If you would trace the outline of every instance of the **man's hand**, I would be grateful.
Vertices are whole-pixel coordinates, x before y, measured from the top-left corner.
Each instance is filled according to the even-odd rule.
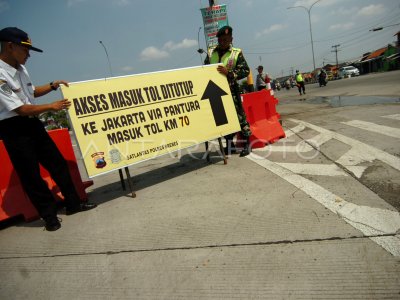
[[[67,109],[71,106],[71,102],[67,99],[61,99],[63,100],[56,101],[52,103],[51,104],[51,108],[53,111],[57,111],[65,109]]]
[[[53,81],[53,87],[57,88],[58,89],[61,84],[65,85],[65,86],[69,87],[69,83],[67,81],[61,80],[55,80],[57,81]]]
[[[61,84],[65,85],[65,86],[69,87],[69,83],[67,81],[61,80],[57,80],[50,83],[40,86],[35,86],[34,94],[35,98],[38,97],[40,97],[49,93],[53,91],[53,90],[57,90]]]
[[[25,104],[15,109],[14,111],[18,114],[22,116],[34,116],[49,111],[59,111],[64,109],[68,109],[71,105],[71,101],[67,99],[63,99],[50,103],[37,105]]]

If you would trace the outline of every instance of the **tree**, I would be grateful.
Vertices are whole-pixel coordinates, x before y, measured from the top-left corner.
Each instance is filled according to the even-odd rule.
[[[70,125],[67,116],[67,114],[65,110],[60,110],[62,111],[52,112],[46,112],[41,115],[41,121],[45,123],[47,131],[48,130],[50,130],[62,128],[66,128],[70,129]]]

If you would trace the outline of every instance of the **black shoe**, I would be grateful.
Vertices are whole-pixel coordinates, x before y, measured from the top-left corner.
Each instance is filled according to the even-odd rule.
[[[45,220],[45,229],[48,231],[55,231],[62,227],[61,226],[60,222],[57,217],[53,217],[55,218],[52,218]]]
[[[250,152],[248,148],[246,148],[241,151],[239,156],[242,157],[246,156],[250,154]]]
[[[241,151],[239,156],[242,157],[249,155],[251,151],[250,140],[248,136],[246,139],[246,140],[245,144],[242,151]]]
[[[93,209],[97,207],[97,204],[95,204],[87,202],[82,202],[78,207],[71,209],[66,209],[66,215],[72,215],[76,213]]]

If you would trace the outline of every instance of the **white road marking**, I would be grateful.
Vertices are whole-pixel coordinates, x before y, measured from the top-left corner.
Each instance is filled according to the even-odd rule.
[[[313,151],[331,139],[333,138],[325,133],[323,134],[319,134],[309,139],[302,141],[295,146],[287,146],[285,143],[294,141],[286,138],[279,140],[279,143],[283,144],[282,146],[278,144],[270,145],[268,145],[262,149],[266,149],[270,152],[304,153],[308,152]],[[299,127],[304,129],[306,127],[302,126],[304,127]]]
[[[349,175],[337,166],[338,165],[332,164],[313,164],[291,163],[276,163],[279,165],[297,174],[311,175],[326,176],[347,176]]]
[[[342,165],[347,167],[351,166],[355,166],[361,163],[366,162],[371,162],[375,160],[376,156],[366,152],[361,151],[361,153],[357,146],[356,148],[351,149],[339,158],[336,162]]]
[[[356,166],[364,162],[371,162],[378,159],[399,170],[400,170],[400,159],[383,151],[345,136],[305,122],[293,119],[290,120],[299,124],[293,128],[286,131],[287,138],[298,132],[300,132],[308,127],[320,133],[312,138],[301,142],[295,146],[287,146],[288,138],[282,139],[276,144],[270,145],[258,150],[268,150],[269,152],[298,153],[303,153],[312,151],[322,146],[323,144],[332,139],[336,139],[351,146],[352,148],[338,159],[336,162],[343,166],[354,174],[357,178],[361,178],[367,167],[366,166]],[[390,115],[394,117],[398,115]]]
[[[346,166],[346,168],[354,174],[357,178],[361,178],[364,172],[367,168],[367,166]]]
[[[286,139],[304,130],[305,128],[306,127],[302,124],[298,124],[300,125],[295,126],[297,127],[291,128],[287,131],[285,131],[285,133],[286,137],[280,140],[281,141]]]
[[[305,142],[301,142],[295,146],[288,146],[284,145],[282,146],[278,145],[274,145],[274,146],[269,145],[263,148],[263,149],[267,149],[270,152],[275,152],[294,153],[302,153],[309,152],[315,150],[310,145]]]
[[[394,211],[355,205],[334,194],[311,181],[275,163],[261,157],[253,153],[245,157],[275,174],[295,186],[327,208],[342,218],[346,222],[355,228],[361,231],[364,235],[368,236],[390,234],[395,236],[383,236],[370,238],[375,242],[380,245],[389,252],[395,256],[400,256],[400,235],[395,235],[400,228],[400,216],[398,212]]]
[[[395,114],[391,115],[383,116],[382,117],[396,120],[400,120],[400,114]]]
[[[372,132],[379,133],[379,134],[388,136],[396,138],[400,138],[400,129],[381,125],[375,124],[374,123],[357,120],[353,120],[351,121],[346,122],[342,122],[340,123],[344,124],[361,129]]]
[[[313,145],[318,148],[322,146],[323,144],[327,142],[333,138],[330,132],[326,132],[322,133],[313,137],[312,139],[308,139],[307,141],[311,143]]]
[[[348,137],[335,132],[333,132],[306,122],[294,119],[290,119],[291,121],[299,124],[303,124],[307,127],[319,132],[348,145],[352,147],[349,151],[336,161],[338,163],[346,167],[351,166],[355,166],[363,162],[371,162],[376,159],[381,161],[398,170],[400,170],[400,159],[395,156],[366,144]]]
[[[261,149],[256,150],[267,150],[270,152],[283,152],[302,153],[316,150],[308,144],[310,143],[317,149],[326,142],[333,138],[333,134],[324,132],[319,134],[313,138],[304,141],[296,146],[281,146],[276,144],[268,145]],[[282,166],[298,174],[333,176],[338,176],[342,175],[347,176],[348,174],[333,165],[322,164],[313,166],[309,164],[297,164],[277,163]],[[361,154],[356,150],[345,154],[337,162],[344,166],[358,178],[361,178],[364,172],[367,168],[367,166],[355,166],[358,164],[366,160],[371,162],[370,157],[355,158]],[[289,129],[285,132],[286,138],[280,140],[277,143],[287,142],[289,137],[306,129],[306,125],[302,123],[294,127]]]

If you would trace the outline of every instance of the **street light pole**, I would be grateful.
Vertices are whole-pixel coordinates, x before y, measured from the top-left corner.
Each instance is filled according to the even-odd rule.
[[[379,31],[384,29],[385,28],[395,26],[400,25],[400,23],[395,23],[397,24],[393,24],[381,27],[374,28],[369,30],[370,31]]]
[[[107,50],[105,46],[102,41],[99,41],[99,42],[103,47],[108,61],[110,73],[112,77],[113,75],[111,65]]]
[[[316,68],[315,63],[314,51],[313,42],[312,28],[311,21],[311,10],[313,6],[321,0],[317,0],[308,8],[304,6],[299,6],[289,7],[286,9],[301,8],[302,8],[306,10],[308,14],[309,22],[309,26],[311,41],[312,54],[313,62],[313,72]]]

